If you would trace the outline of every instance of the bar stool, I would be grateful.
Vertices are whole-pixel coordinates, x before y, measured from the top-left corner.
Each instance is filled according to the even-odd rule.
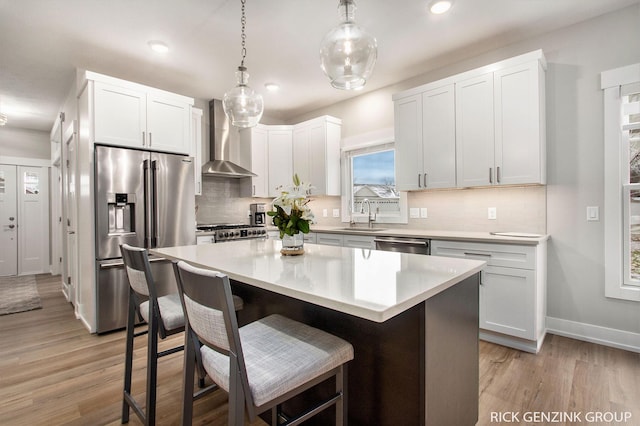
[[[342,339],[325,332],[279,315],[271,315],[239,328],[233,309],[233,300],[228,276],[214,271],[196,268],[182,261],[174,265],[180,295],[186,318],[183,405],[182,425],[190,425],[192,421],[194,367],[199,351],[204,368],[215,383],[229,394],[229,425],[239,426],[244,425],[245,407],[251,422],[257,415],[271,409],[271,425],[278,425],[281,419],[288,425],[296,425],[335,404],[337,426],[347,423],[347,363],[354,357],[352,345]],[[335,394],[291,419],[281,411],[281,404],[296,395],[318,384],[335,377]],[[201,342],[202,346],[193,343]]]
[[[184,350],[183,345],[158,352],[158,336],[161,340],[185,330],[185,320],[181,302],[178,293],[159,295],[151,270],[147,249],[143,249],[124,244],[120,246],[126,273],[129,283],[129,297],[126,339],[125,370],[123,396],[122,423],[129,422],[130,407],[145,425],[154,425],[156,414],[157,363],[159,358]],[[131,394],[131,387],[133,363],[133,348],[134,338],[147,334],[147,362],[146,403],[144,411]],[[199,382],[200,388],[204,387],[204,378],[206,373],[198,356],[197,361]],[[139,332],[135,331],[136,317],[143,319],[148,325],[147,329]],[[235,309],[242,309],[242,299],[234,295]],[[193,387],[193,377],[191,382]]]

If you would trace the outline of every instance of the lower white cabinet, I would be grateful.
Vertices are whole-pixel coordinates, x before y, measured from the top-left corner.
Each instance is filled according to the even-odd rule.
[[[345,234],[343,237],[343,246],[346,247],[358,248],[369,249],[375,249],[375,244],[374,239],[376,238],[372,236],[356,235],[352,235]]]
[[[431,255],[485,260],[488,264],[481,273],[481,285],[479,291],[479,323],[481,339],[527,351],[537,353],[541,347],[546,331],[545,323],[546,313],[546,242],[540,242],[535,245],[521,245],[431,240]]]
[[[316,243],[324,245],[343,246],[343,235],[339,234],[327,233],[316,233]]]

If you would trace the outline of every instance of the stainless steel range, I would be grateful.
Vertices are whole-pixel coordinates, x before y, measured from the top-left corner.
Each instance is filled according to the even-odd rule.
[[[248,239],[267,238],[266,227],[248,225],[246,224],[202,224],[197,226],[197,231],[196,235],[198,243],[217,243],[231,241]]]

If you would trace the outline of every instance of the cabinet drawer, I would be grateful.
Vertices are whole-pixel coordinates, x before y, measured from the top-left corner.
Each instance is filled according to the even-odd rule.
[[[319,244],[324,245],[343,246],[343,236],[339,234],[321,233],[316,233],[316,243]]]
[[[495,266],[535,270],[535,265],[536,261],[535,256],[536,250],[535,246],[529,246],[501,244],[449,241],[442,241],[432,240],[431,247],[431,255],[450,257],[468,258],[486,261],[488,266]]]

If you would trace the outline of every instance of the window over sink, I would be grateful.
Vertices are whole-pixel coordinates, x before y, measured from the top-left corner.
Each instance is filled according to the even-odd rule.
[[[341,165],[343,176],[342,200],[343,222],[353,221],[367,223],[370,208],[371,216],[376,218],[374,223],[407,223],[407,200],[406,193],[397,190],[396,185],[395,147],[393,141],[377,141],[351,147],[343,148]]]

